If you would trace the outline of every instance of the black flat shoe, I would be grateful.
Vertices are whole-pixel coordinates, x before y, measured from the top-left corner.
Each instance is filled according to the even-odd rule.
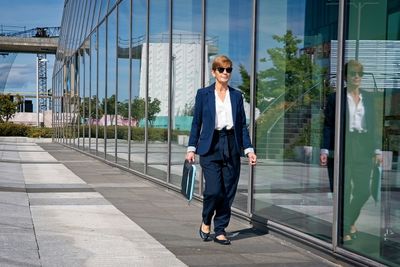
[[[199,234],[202,240],[205,241],[211,241],[210,234],[211,233],[206,233],[202,231],[201,226],[200,224],[199,233]]]
[[[221,245],[230,245],[231,243],[232,242],[228,239],[217,239],[215,236],[213,240],[216,244],[217,243]]]

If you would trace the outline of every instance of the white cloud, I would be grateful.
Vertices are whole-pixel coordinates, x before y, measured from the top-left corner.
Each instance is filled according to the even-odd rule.
[[[6,86],[7,89],[19,90],[19,89],[23,90],[28,89],[34,89],[35,87],[35,79],[36,79],[35,75],[35,71],[36,67],[34,63],[29,63],[27,64],[14,64],[9,74]]]

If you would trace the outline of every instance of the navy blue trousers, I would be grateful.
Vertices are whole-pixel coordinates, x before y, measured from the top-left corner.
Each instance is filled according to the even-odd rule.
[[[210,151],[207,154],[200,157],[200,163],[204,176],[205,182],[203,208],[202,216],[204,224],[211,226],[212,218],[214,222],[214,231],[216,235],[225,234],[225,229],[229,223],[231,215],[231,208],[236,192],[240,174],[240,154],[236,144],[233,130],[228,131],[224,130],[220,131],[214,131],[213,140]]]

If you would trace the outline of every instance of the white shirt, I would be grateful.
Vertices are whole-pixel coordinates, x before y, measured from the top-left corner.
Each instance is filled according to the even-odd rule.
[[[365,107],[363,101],[362,94],[359,95],[360,99],[357,105],[356,103],[355,103],[353,98],[350,93],[347,93],[347,101],[349,113],[349,131],[352,132],[367,132],[365,118]],[[326,149],[321,149],[321,154],[324,154],[329,155],[329,151]],[[378,155],[382,154],[381,150],[380,149],[376,149],[374,154]]]
[[[220,130],[226,127],[226,129],[230,130],[233,126],[233,122],[232,109],[229,90],[226,91],[225,97],[223,102],[218,95],[216,89],[215,92],[214,90],[216,102],[215,100],[216,109],[215,124],[215,129]]]
[[[358,103],[358,104],[354,102],[354,100],[350,93],[347,93],[347,99],[349,114],[349,131],[352,132],[366,132],[365,113],[365,109],[362,96],[361,94],[359,95],[360,99]]]

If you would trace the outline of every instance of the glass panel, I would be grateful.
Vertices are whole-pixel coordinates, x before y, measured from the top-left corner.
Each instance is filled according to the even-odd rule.
[[[91,37],[90,48],[90,100],[88,113],[89,117],[89,126],[90,124],[89,133],[89,146],[90,152],[94,153],[97,149],[97,131],[96,108],[98,100],[97,99],[97,55],[98,51],[97,38],[97,31],[94,31]]]
[[[80,38],[80,36],[82,32],[82,28],[81,30],[82,25],[81,23],[84,16],[84,10],[85,2],[83,1],[79,3],[77,3],[77,9],[78,7],[76,22],[74,31],[73,42],[73,47],[74,49],[78,47],[79,47],[80,43],[79,44]]]
[[[125,166],[128,166],[128,136],[129,116],[129,112],[128,108],[129,104],[129,81],[130,77],[129,68],[129,49],[130,15],[130,0],[125,0],[118,5],[118,50],[117,55],[118,59],[117,68],[118,68],[117,75],[118,84],[117,91],[117,153],[117,162]]]
[[[60,119],[60,111],[59,106],[60,106],[59,102],[60,96],[59,88],[61,83],[60,82],[59,75],[60,77],[59,72],[54,76],[55,84],[54,82],[55,87],[53,90],[53,104],[52,102],[53,108],[53,122],[55,127],[54,132],[55,137],[57,141],[58,143],[59,141],[60,136],[59,133],[59,129],[61,120]]]
[[[85,0],[81,7],[82,8],[80,25],[77,37],[77,47],[78,47],[82,44],[86,28],[86,23],[88,4],[90,4],[86,1]]]
[[[99,17],[99,13],[101,2],[100,0],[91,0],[94,1],[93,19],[91,28],[92,30],[98,25]]]
[[[94,9],[96,4],[94,3],[97,1],[93,0],[88,0],[88,2],[87,4],[89,9],[88,12],[89,16],[88,14],[87,21],[86,32],[85,36],[88,36],[92,29],[92,24]]]
[[[75,146],[78,146],[78,123],[79,101],[79,78],[79,57],[77,53],[73,56],[73,73],[72,77],[74,82],[73,83],[73,90],[71,93],[71,122],[73,130],[73,132],[72,136],[73,140],[72,144]]]
[[[105,21],[98,27],[98,80],[97,78],[98,85],[97,89],[98,95],[97,101],[98,99],[96,114],[96,123],[98,129],[97,144],[97,151],[100,156],[105,157],[105,153],[107,144],[105,139],[107,122],[105,114],[105,108],[106,86],[106,57],[106,25]]]
[[[91,1],[89,0],[90,1],[85,1],[84,9],[85,7],[84,15],[82,19],[82,31],[81,29],[79,44],[81,44],[86,37],[87,36],[86,32],[87,28],[87,24],[89,16],[90,7],[91,3]]]
[[[108,33],[107,38],[107,99],[106,103],[107,117],[107,131],[106,129],[107,147],[106,158],[112,161],[116,161],[115,155],[116,147],[115,136],[116,138],[116,124],[117,120],[116,111],[116,50],[117,32],[116,26],[117,12],[115,9],[107,18],[107,29]]]
[[[84,77],[84,90],[83,95],[84,93],[83,118],[84,116],[82,124],[84,128],[83,131],[84,137],[83,144],[84,150],[88,150],[90,146],[90,142],[91,130],[90,126],[92,117],[91,114],[92,109],[90,108],[91,98],[91,68],[90,39],[87,39],[84,43],[83,47],[84,55],[85,68]]]
[[[176,0],[173,6],[173,32],[172,41],[173,45],[172,70],[172,122],[171,166],[170,182],[176,185],[180,186],[183,164],[193,113],[194,101],[197,89],[201,88],[201,0]],[[197,164],[198,171],[200,169],[199,163]],[[197,179],[202,178],[198,174]],[[197,189],[199,184],[196,184]]]
[[[233,62],[233,70],[230,85],[231,86],[240,90],[245,94],[245,102],[246,116],[248,123],[250,114],[249,95],[250,89],[249,76],[251,57],[252,19],[252,1],[231,0],[229,1],[207,1],[206,10],[206,60],[207,64],[206,69],[205,80],[206,86],[214,82],[213,78],[210,72],[211,68],[211,64],[216,55],[221,54],[227,55]],[[246,160],[244,160],[241,169],[241,173],[237,192],[233,206],[242,210],[247,211],[247,203],[249,171],[249,167]]]
[[[132,70],[131,77],[132,81],[131,96],[131,133],[130,162],[130,167],[141,172],[144,172],[145,141],[144,130],[144,126],[139,123],[144,117],[144,95],[139,96],[139,92],[145,90],[146,72],[146,54],[144,50],[146,37],[147,0],[140,0],[138,1],[133,1],[132,28],[132,48],[131,46],[132,54]]]
[[[85,55],[84,46],[82,46],[79,51],[79,88],[78,115],[77,119],[79,135],[78,136],[79,140],[78,142],[78,146],[80,149],[84,149],[85,141],[84,143],[85,133],[85,129],[84,128],[85,124],[84,119],[85,103],[84,98],[85,100]]]
[[[148,88],[148,97],[147,101],[148,109],[147,119],[148,133],[147,174],[162,180],[166,180],[167,174],[168,150],[167,138],[168,118],[168,104],[169,90],[168,86],[169,80],[168,76],[169,72],[169,4],[169,0],[150,1],[150,27],[149,31],[150,39],[149,43]],[[139,97],[144,98],[146,94],[145,89],[145,83],[141,83]],[[147,123],[142,119],[139,123],[142,127]]]
[[[108,0],[102,0],[97,2],[101,2],[101,8],[99,18],[99,22],[103,19],[107,12],[108,6]]]
[[[115,6],[116,0],[109,0],[108,8],[108,12],[109,11]]]
[[[71,112],[70,105],[71,101],[70,97],[71,93],[71,61],[68,61],[65,66],[64,77],[64,82],[66,90],[65,89],[64,96],[64,110],[63,114],[64,122],[64,142],[69,145],[71,142],[71,120],[70,121],[71,115],[70,117]]]
[[[400,207],[399,203],[400,195],[399,153],[400,145],[400,111],[399,107],[400,85],[399,65],[400,51],[400,1],[378,0],[376,1],[349,1],[348,35],[345,44],[345,55],[343,95],[342,102],[346,114],[344,122],[344,143],[343,204],[342,243],[343,247],[391,266],[400,266]]]
[[[330,81],[332,77],[330,67],[335,65],[331,52],[337,38],[338,6],[322,1],[300,1],[296,0],[284,1],[258,0],[257,21],[257,46],[256,73],[257,77],[255,117],[256,146],[259,162],[255,169],[254,194],[254,213],[258,216],[270,219],[325,240],[330,240],[333,215],[332,201],[327,168],[320,165],[320,145],[322,138],[324,95],[333,90]]]
[[[71,9],[70,14],[71,18],[68,23],[67,33],[66,42],[66,46],[68,53],[72,50],[73,40],[73,35],[76,23],[76,19],[78,7],[79,6],[75,4],[77,3],[71,3]]]

